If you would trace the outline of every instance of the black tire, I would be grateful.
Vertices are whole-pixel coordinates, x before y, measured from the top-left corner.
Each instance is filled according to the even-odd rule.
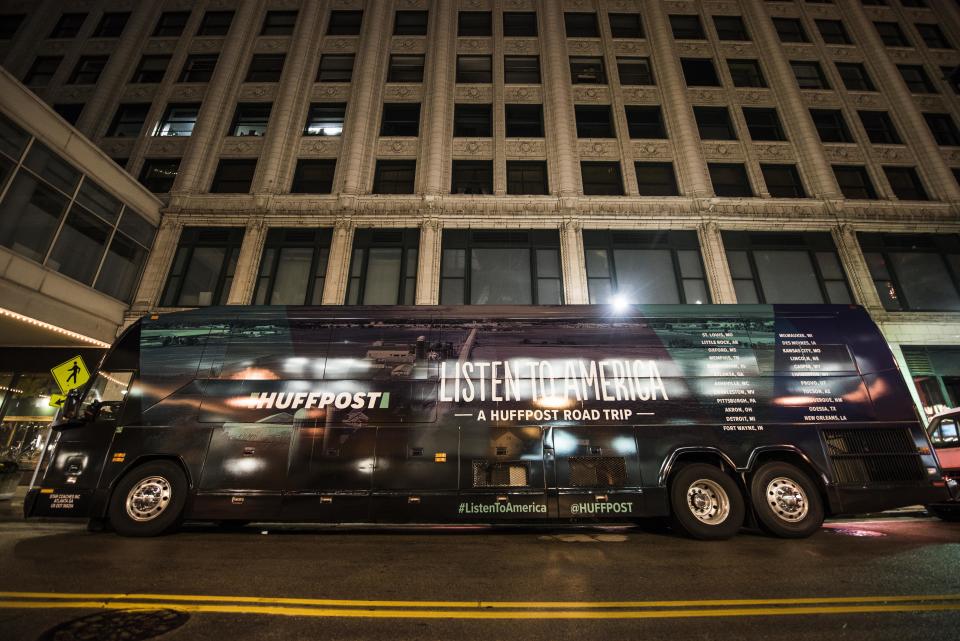
[[[745,514],[745,500],[735,480],[714,465],[696,463],[684,466],[672,476],[669,490],[672,509],[671,522],[674,528],[696,539],[707,540],[718,540],[730,538],[736,534],[742,526]],[[718,520],[711,523],[698,518],[697,513],[709,519],[710,509],[698,509],[694,504],[695,497],[719,500],[712,510]],[[726,511],[726,517],[721,516],[722,511]],[[690,496],[691,490],[695,496]]]
[[[960,504],[956,505],[933,505],[927,506],[928,511],[929,511],[940,519],[947,522],[960,522]]]
[[[763,529],[773,535],[783,538],[807,538],[821,528],[824,518],[824,504],[817,485],[808,474],[792,464],[780,462],[771,462],[762,466],[756,471],[751,480],[751,500],[758,519]],[[802,493],[788,492],[788,497],[793,504],[787,505],[777,499],[778,488],[790,488],[791,482],[794,489],[800,489]],[[776,483],[777,479],[786,479],[787,483]]]
[[[127,473],[114,488],[107,514],[111,525],[119,535],[140,537],[157,536],[175,530],[180,524],[187,496],[188,486],[185,475],[179,465],[169,461],[152,461],[139,466]],[[149,484],[146,488],[148,496],[159,496],[151,517],[150,502],[140,501],[139,506],[146,520],[137,520],[127,508],[127,503],[132,491],[146,480]],[[153,479],[152,483],[147,479]]]

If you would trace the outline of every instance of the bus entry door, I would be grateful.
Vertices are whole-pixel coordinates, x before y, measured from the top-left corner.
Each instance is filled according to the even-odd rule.
[[[642,514],[641,482],[636,442],[632,429],[615,427],[552,427],[546,435],[547,443],[553,446],[545,458],[548,462],[552,461],[553,492],[557,499],[559,518],[566,519],[609,521],[636,518]]]

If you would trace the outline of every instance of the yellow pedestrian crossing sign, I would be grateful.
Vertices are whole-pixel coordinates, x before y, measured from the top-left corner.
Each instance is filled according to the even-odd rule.
[[[90,376],[85,364],[81,356],[78,355],[56,366],[50,370],[61,391],[65,394],[71,390],[82,386],[89,380]]]
[[[62,408],[65,401],[66,400],[66,396],[62,394],[50,394],[49,406],[63,409]]]

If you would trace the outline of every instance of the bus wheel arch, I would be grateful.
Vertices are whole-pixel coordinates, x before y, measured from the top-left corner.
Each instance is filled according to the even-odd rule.
[[[751,506],[757,522],[764,531],[782,538],[804,538],[814,533],[820,528],[827,513],[829,504],[826,489],[822,479],[810,462],[798,452],[789,450],[771,450],[757,455],[752,462],[747,478]]]
[[[126,536],[155,536],[173,531],[181,524],[190,490],[189,476],[184,465],[177,457],[152,456],[137,459],[113,484],[107,507],[107,516],[111,526],[119,534]]]
[[[689,451],[671,459],[666,480],[671,509],[671,522],[674,528],[698,539],[713,540],[727,539],[735,535],[743,525],[746,512],[747,497],[733,466],[720,452],[702,451]]]

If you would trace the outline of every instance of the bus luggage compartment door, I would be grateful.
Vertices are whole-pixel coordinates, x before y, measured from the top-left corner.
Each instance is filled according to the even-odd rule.
[[[547,459],[553,461],[555,488],[560,518],[603,521],[632,519],[642,515],[641,482],[634,429],[627,427],[585,427],[553,427],[547,441],[553,445],[553,456]]]
[[[457,499],[457,476],[459,449],[459,430],[451,427],[414,427],[382,426],[377,428],[376,459],[373,480],[372,510],[377,521],[390,523],[405,522],[434,523],[447,521]]]
[[[544,433],[540,426],[512,427],[463,426],[461,434],[461,490],[456,517],[457,521],[536,521],[555,517],[555,509],[550,509],[546,491],[547,483],[544,473]]]

